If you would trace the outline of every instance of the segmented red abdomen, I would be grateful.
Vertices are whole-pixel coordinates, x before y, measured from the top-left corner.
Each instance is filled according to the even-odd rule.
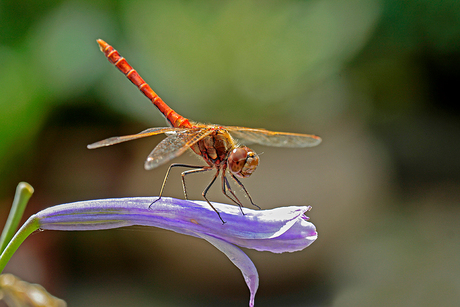
[[[166,118],[170,122],[173,127],[184,128],[190,128],[192,126],[189,120],[180,115],[168,106],[152,89],[142,78],[132,66],[111,46],[101,39],[96,40],[100,46],[101,51],[103,52],[109,61],[113,64],[148,98],[152,101],[152,102]]]

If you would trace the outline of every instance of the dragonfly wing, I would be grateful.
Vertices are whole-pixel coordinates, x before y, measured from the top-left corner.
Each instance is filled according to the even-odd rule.
[[[183,153],[194,144],[214,131],[211,129],[199,129],[197,130],[188,130],[177,133],[169,136],[160,142],[153,150],[149,155],[145,163],[145,169],[150,170],[159,166],[179,156]]]
[[[173,133],[185,130],[181,128],[163,127],[158,128],[150,128],[143,131],[137,134],[131,135],[121,136],[108,138],[104,140],[93,143],[87,146],[88,149],[93,149],[116,144],[145,137],[151,136],[163,133]]]
[[[271,131],[264,129],[258,129],[242,127],[222,127],[231,133],[234,137],[242,141],[250,143],[254,143],[263,145],[267,146],[280,147],[293,147],[291,148],[311,147],[315,146],[321,143],[321,138],[315,135],[300,134],[296,133],[276,132]]]

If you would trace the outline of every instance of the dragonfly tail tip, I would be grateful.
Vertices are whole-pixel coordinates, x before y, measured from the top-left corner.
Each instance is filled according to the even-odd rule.
[[[97,43],[99,44],[101,51],[104,51],[108,45],[105,41],[101,39],[97,39]]]

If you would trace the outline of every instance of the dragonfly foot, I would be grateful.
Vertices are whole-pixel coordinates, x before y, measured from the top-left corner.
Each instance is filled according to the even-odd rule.
[[[162,198],[160,197],[162,196],[159,197],[150,204],[148,208],[150,210],[153,204]]]
[[[223,225],[227,222],[225,221],[224,221],[220,215],[219,213],[218,215],[219,217],[222,222],[222,226]]]
[[[257,205],[252,202],[250,203],[257,208],[259,210],[261,210],[261,207]]]
[[[215,208],[214,206],[213,206],[209,203],[211,206],[213,210],[214,208],[214,210],[217,214],[219,218],[222,222],[222,226],[223,225],[227,222],[225,221],[224,221],[220,214]]]

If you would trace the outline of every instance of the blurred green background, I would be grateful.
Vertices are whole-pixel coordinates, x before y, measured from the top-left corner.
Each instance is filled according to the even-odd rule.
[[[112,136],[136,133],[149,127],[166,125],[158,110],[101,54],[95,40],[100,37],[115,47],[174,110],[198,122],[246,126],[321,135],[324,143],[313,149],[287,149],[252,146],[258,153],[263,152],[257,173],[243,182],[259,206],[266,208],[288,205],[312,205],[311,220],[318,227],[319,239],[303,252],[279,255],[249,251],[261,277],[256,306],[458,306],[460,302],[460,110],[457,90],[460,79],[460,2],[456,0],[437,1],[417,0],[215,1],[79,0],[0,0],[0,191],[0,223],[5,220],[18,181],[28,181],[36,190],[26,214],[31,214],[54,204],[96,198],[157,195],[167,166],[145,172],[143,160],[162,137],[155,137],[95,150],[86,149],[87,144]],[[165,231],[136,229],[73,233],[44,232],[27,239],[6,270],[28,281],[39,283],[74,306],[247,306],[249,294],[241,274],[224,255],[205,242]],[[202,174],[188,181],[190,198],[198,199],[212,174]],[[166,196],[182,197],[179,170],[172,173],[165,191]],[[186,153],[174,162],[197,163],[196,157]],[[226,202],[217,186],[209,194],[213,200]]]

